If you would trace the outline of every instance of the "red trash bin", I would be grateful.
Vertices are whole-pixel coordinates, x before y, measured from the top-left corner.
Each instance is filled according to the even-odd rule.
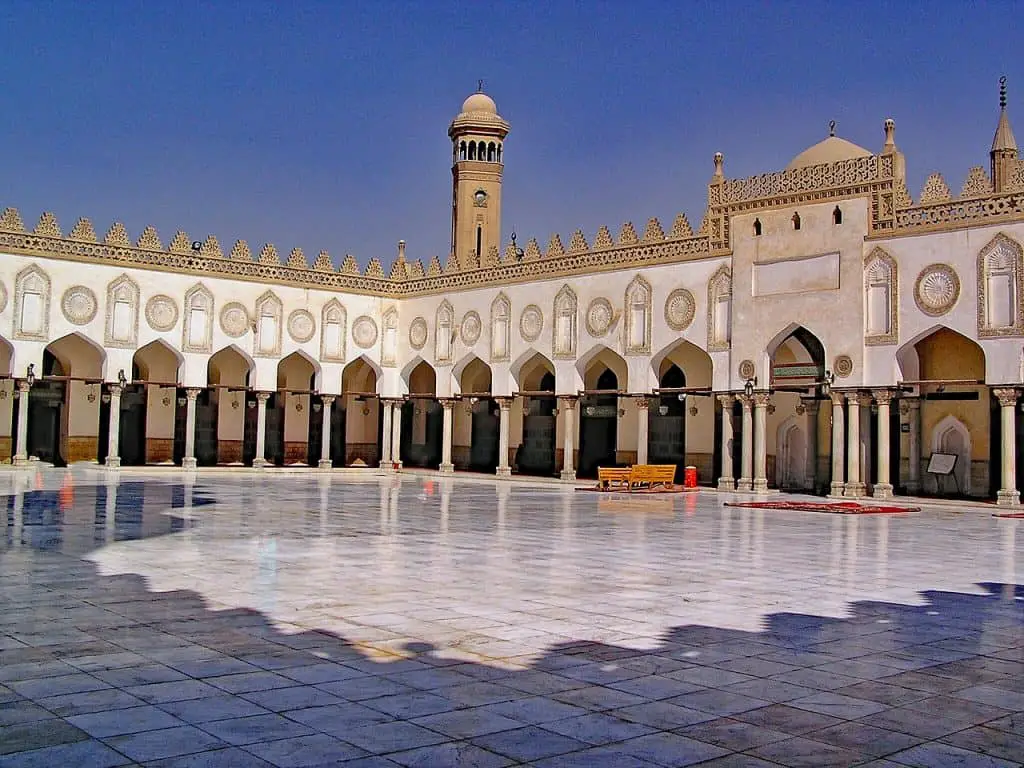
[[[684,472],[684,487],[689,488],[696,488],[698,483],[697,480],[697,470],[695,466],[686,466]]]

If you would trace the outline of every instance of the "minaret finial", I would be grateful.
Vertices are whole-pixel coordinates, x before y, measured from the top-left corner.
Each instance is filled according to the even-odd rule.
[[[478,87],[477,91],[478,93],[482,93],[484,89],[484,80],[482,79],[478,79]]]
[[[1006,100],[1006,83],[1007,79],[1005,75],[1004,75],[999,78],[1000,90],[1000,106],[1001,110],[1005,110],[1007,101]]]
[[[834,138],[835,134],[836,121],[832,119],[829,123],[829,136]]]

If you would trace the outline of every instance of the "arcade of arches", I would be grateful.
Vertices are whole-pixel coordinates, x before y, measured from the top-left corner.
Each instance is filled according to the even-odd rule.
[[[438,398],[437,369],[419,359],[405,371],[406,397],[381,399],[378,394],[379,369],[363,356],[345,366],[340,395],[320,392],[318,363],[299,351],[279,360],[276,391],[256,391],[249,385],[254,361],[235,345],[223,348],[209,359],[205,389],[179,386],[180,354],[160,340],[136,350],[130,373],[109,384],[104,351],[83,335],[67,335],[47,345],[42,370],[26,381],[11,378],[11,344],[0,339],[0,370],[6,375],[0,387],[0,452],[18,464],[32,457],[57,464],[71,463],[286,466],[402,466],[537,476],[594,477],[598,467],[642,463],[675,464],[679,482],[686,466],[695,467],[701,483],[727,490],[766,491],[769,487],[850,497],[956,493],[1014,503],[1024,472],[1024,420],[1014,418],[1017,390],[985,385],[985,353],[975,341],[939,326],[904,344],[896,354],[899,384],[896,388],[844,391],[827,371],[821,342],[802,326],[783,330],[767,350],[769,384],[738,393],[712,392],[712,362],[707,353],[683,339],[650,358],[653,387],[647,392],[631,391],[628,362],[608,347],[599,347],[576,363],[577,394],[558,392],[554,363],[538,352],[512,365],[513,395],[494,396],[491,366],[474,355],[451,370],[459,389],[454,397]],[[948,456],[949,472],[928,471],[932,454]]]

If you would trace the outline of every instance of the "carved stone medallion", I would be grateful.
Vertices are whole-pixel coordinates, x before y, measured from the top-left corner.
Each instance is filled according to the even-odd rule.
[[[238,302],[230,302],[223,307],[220,314],[220,323],[223,331],[228,337],[237,338],[242,336],[249,330],[250,322],[248,311],[244,305]]]
[[[960,282],[957,274],[953,268],[946,264],[936,263],[923,268],[916,281],[914,294],[916,303],[921,311],[931,316],[939,316],[949,312],[955,305],[960,295]]]
[[[851,357],[848,355],[840,355],[835,358],[833,365],[833,370],[836,376],[843,378],[850,376],[853,372],[854,364]]]
[[[594,337],[601,337],[607,334],[611,326],[614,316],[614,312],[611,304],[609,300],[602,297],[591,301],[586,313],[585,320],[586,327],[589,334]]]
[[[66,290],[63,295],[62,302],[62,311],[67,320],[76,325],[85,325],[92,321],[96,316],[98,305],[95,293],[88,287],[81,285],[76,285]]]
[[[352,331],[353,339],[357,346],[364,349],[369,349],[375,344],[378,336],[378,327],[374,320],[368,316],[364,315],[357,318],[353,324]]]
[[[6,288],[4,284],[0,281],[0,313],[6,308],[8,296]]]
[[[755,364],[750,360],[744,360],[739,364],[738,371],[740,378],[746,380],[751,379],[755,376],[756,370]]]
[[[177,323],[179,314],[177,305],[173,298],[162,294],[151,297],[147,302],[145,309],[145,316],[148,323],[153,330],[164,332],[172,330]]]
[[[482,326],[480,315],[475,311],[469,311],[464,316],[461,325],[461,337],[464,344],[471,347],[478,341],[481,334]]]
[[[293,340],[299,343],[308,342],[313,336],[315,332],[315,321],[311,313],[304,309],[293,310],[288,317],[287,325],[288,333]]]
[[[544,321],[542,310],[536,304],[530,304],[523,309],[520,319],[520,334],[524,341],[533,342],[538,339],[543,329]]]
[[[425,318],[421,317],[416,317],[411,323],[409,331],[409,342],[411,347],[416,350],[422,349],[426,344],[428,337],[428,327]]]
[[[673,330],[679,332],[686,330],[693,321],[695,314],[695,300],[693,295],[688,289],[675,289],[667,297],[664,314],[667,325]]]

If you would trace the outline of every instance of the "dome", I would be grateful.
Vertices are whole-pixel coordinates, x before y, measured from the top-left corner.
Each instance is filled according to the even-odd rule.
[[[834,163],[839,161],[873,156],[871,152],[844,139],[834,136],[830,136],[822,141],[808,148],[799,154],[787,165],[786,170],[790,170],[814,165]]]
[[[494,115],[498,114],[495,102],[481,90],[470,95],[464,102],[461,109],[461,113],[485,113]]]

